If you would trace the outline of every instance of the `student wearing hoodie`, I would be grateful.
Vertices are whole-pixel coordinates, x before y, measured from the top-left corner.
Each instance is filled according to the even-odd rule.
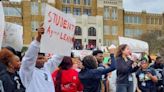
[[[44,32],[44,28],[42,26],[44,25],[42,25],[37,29],[38,33],[36,39],[32,42],[27,51],[25,55],[22,60],[22,64],[20,70],[20,77],[24,86],[25,86],[26,90],[26,92],[55,92],[54,85],[51,74],[54,70],[54,69],[58,67],[58,66],[61,62],[63,58],[64,57],[54,55],[52,58],[47,61],[43,53],[38,55],[40,47],[40,42],[42,35]]]

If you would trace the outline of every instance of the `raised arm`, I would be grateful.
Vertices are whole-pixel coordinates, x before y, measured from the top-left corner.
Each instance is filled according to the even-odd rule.
[[[39,50],[39,42],[37,42],[36,40],[32,42],[27,51],[25,55],[22,60],[22,64],[20,68],[20,76],[21,80],[25,87],[26,85],[27,87],[28,82],[31,80],[33,71],[35,67],[36,62]]]
[[[101,76],[115,70],[116,66],[116,62],[114,56],[114,54],[112,54],[110,55],[111,59],[111,66],[107,68],[103,69],[92,69],[90,72],[88,77],[95,78],[101,78]]]
[[[57,68],[62,61],[63,57],[64,56],[54,55],[53,55],[51,59],[50,58],[46,64],[45,62],[44,68],[48,69],[51,73]]]
[[[29,83],[31,80],[33,73],[33,72],[35,68],[36,62],[38,55],[40,43],[41,36],[44,32],[44,28],[42,26],[42,24],[40,28],[38,28],[38,34],[36,38],[37,39],[33,41],[30,45],[25,55],[22,60],[22,64],[20,68],[20,77],[22,82],[25,87],[26,87],[30,84]]]

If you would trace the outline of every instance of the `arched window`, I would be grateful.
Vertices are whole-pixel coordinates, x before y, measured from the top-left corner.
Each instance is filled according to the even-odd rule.
[[[88,36],[96,36],[96,29],[94,27],[90,27],[88,30]]]
[[[78,26],[76,26],[75,29],[75,35],[82,35],[82,32],[80,27]]]

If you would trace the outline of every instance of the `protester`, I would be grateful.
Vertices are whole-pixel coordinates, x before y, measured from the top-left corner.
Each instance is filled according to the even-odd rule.
[[[74,69],[78,72],[80,72],[83,66],[82,67],[82,63],[80,57],[81,56],[76,55],[75,56],[73,52],[71,52],[71,56],[73,64],[72,67]]]
[[[97,50],[93,51],[93,54],[92,55],[96,57],[98,64],[98,68],[101,69],[105,69],[105,65],[103,63],[103,58],[104,60],[103,53],[101,50]],[[103,92],[107,92],[107,87],[106,82],[108,81],[107,78],[108,75],[106,74],[107,75],[102,75],[101,82],[101,89]]]
[[[0,59],[1,63],[2,63],[6,66],[6,70],[5,68],[1,73],[0,80],[2,81],[3,87],[5,92],[25,92],[25,89],[21,82],[20,78],[17,72],[19,70],[20,66],[20,60],[18,56],[14,55],[14,53],[10,52],[8,49],[4,48],[0,51]]]
[[[72,69],[73,63],[71,58],[69,57],[67,57],[65,56],[62,61],[63,62],[59,65],[59,69],[55,71],[52,73],[52,77],[54,82],[55,88],[55,92],[79,92],[83,90],[83,87],[78,77],[78,72],[74,69]]]
[[[112,60],[111,66],[105,69],[96,69],[98,68],[98,64],[96,58],[92,56],[88,56],[84,57],[83,61],[82,59],[83,68],[79,73],[79,77],[84,87],[84,88],[83,92],[100,92],[101,88],[101,81],[100,83],[102,76],[102,75],[106,74],[114,70],[115,70],[115,60],[113,52],[110,56],[111,58],[111,62]]]
[[[133,92],[133,80],[132,73],[136,71],[137,71],[138,67],[135,63],[135,62],[137,59],[137,58],[131,55],[131,52],[129,46],[125,44],[123,44],[119,46],[118,49],[116,57],[116,64],[117,76],[116,85],[117,83],[116,88],[116,92]]]
[[[72,68],[76,70],[78,72],[80,72],[83,66],[82,67],[82,63],[80,59],[81,58],[76,57],[74,58],[72,58],[73,65]]]
[[[102,62],[103,62],[104,57],[103,56],[103,52],[100,50],[97,50],[93,51],[92,55],[96,57],[98,64],[98,66],[100,66],[104,67]]]
[[[163,82],[162,82],[164,86],[164,67],[162,73]],[[164,88],[163,91],[164,92]]]
[[[141,61],[141,69],[140,69],[136,72],[136,76],[138,81],[138,91],[141,92],[162,92],[160,91],[156,91],[156,83],[158,80],[154,69],[153,68],[149,68],[149,60],[147,58],[143,58]]]
[[[164,64],[162,62],[162,57],[159,57],[159,55],[156,59],[156,60],[153,65],[149,66],[153,68],[154,68],[158,78],[158,81],[156,85],[157,89],[157,90],[155,91],[160,92],[164,89],[164,86],[162,82],[163,82],[162,75],[162,69],[164,68]]]
[[[6,70],[6,66],[0,61],[0,92],[4,92],[5,89],[4,88],[5,84],[6,86],[10,86],[10,82],[7,81],[10,80],[10,76],[8,75]],[[5,77],[4,78],[4,76],[5,76]],[[6,89],[7,89],[7,88],[6,87]],[[9,90],[9,92],[10,92],[10,91]]]
[[[20,75],[22,82],[26,89],[26,92],[55,92],[54,86],[51,74],[58,66],[61,62],[62,61],[62,57],[56,55],[52,56],[52,58],[47,61],[44,55],[45,54],[42,54],[38,55],[40,47],[40,42],[42,35],[44,32],[44,28],[42,26],[44,25],[41,25],[37,30],[38,34],[37,35],[36,40],[33,41],[29,47],[25,55],[22,60],[22,64],[20,70]]]
[[[13,47],[9,46],[4,47],[2,48],[6,48],[10,51],[15,55],[19,57],[21,61],[22,59],[22,53],[20,51],[16,51]]]

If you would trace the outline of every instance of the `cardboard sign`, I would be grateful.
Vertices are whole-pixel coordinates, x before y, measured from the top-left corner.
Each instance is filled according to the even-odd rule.
[[[148,43],[143,41],[129,38],[121,37],[119,37],[119,42],[120,46],[122,44],[127,44],[130,48],[132,51],[133,52],[139,52],[137,53],[142,52],[148,52],[149,50],[149,48]]]
[[[109,46],[108,49],[116,49],[116,46],[112,44],[112,45]]]
[[[6,22],[5,27],[4,35],[2,45],[2,47],[11,46],[12,47],[17,51],[21,51],[23,46],[23,27],[19,25],[12,23]]]
[[[72,52],[73,52],[75,57],[80,57],[82,60],[85,56],[89,55],[92,55],[92,52],[94,51],[90,50],[72,50]]]
[[[48,5],[46,5],[46,9],[44,23],[45,32],[43,36],[42,35],[41,44],[41,52],[46,53],[56,53],[60,55],[69,56],[71,55],[71,48],[73,47],[73,43],[75,27],[75,23],[76,23],[74,18],[69,15],[66,14],[56,9],[55,8]]]
[[[4,17],[4,13],[3,9],[2,2],[0,2],[0,22],[1,20],[0,27],[0,48],[1,50],[2,43],[4,32],[5,21]]]
[[[107,49],[107,47],[106,46],[102,46],[101,45],[100,50],[104,52],[108,52]]]

